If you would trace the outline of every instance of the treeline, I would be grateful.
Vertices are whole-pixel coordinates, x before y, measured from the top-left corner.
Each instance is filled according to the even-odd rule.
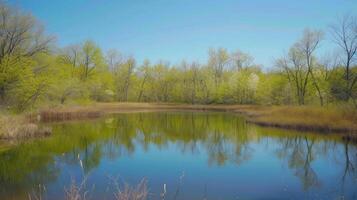
[[[173,102],[200,104],[222,103],[231,104],[317,104],[324,105],[342,102],[356,103],[357,93],[357,69],[356,62],[357,40],[357,22],[355,17],[349,16],[345,17],[330,27],[328,33],[333,39],[323,41],[334,43],[339,52],[326,58],[319,58],[316,54],[324,35],[321,31],[306,29],[300,39],[292,46],[287,54],[276,60],[274,68],[265,71],[255,63],[253,57],[241,51],[230,52],[223,48],[213,49],[208,50],[208,59],[206,63],[190,62],[183,61],[175,65],[162,61],[155,63],[145,60],[142,64],[136,62],[135,58],[128,56],[124,56],[114,49],[104,53],[98,45],[92,41],[86,41],[63,48],[55,47],[54,38],[44,33],[44,29],[34,17],[17,9],[12,8],[2,3],[0,11],[0,107],[21,111],[43,104],[63,104],[71,102],[100,101]]]

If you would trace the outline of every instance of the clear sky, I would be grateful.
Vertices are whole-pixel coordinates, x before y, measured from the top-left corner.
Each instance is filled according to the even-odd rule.
[[[126,54],[135,56],[139,62],[146,58],[155,61],[162,59],[176,64],[183,59],[194,61],[204,62],[207,57],[207,50],[211,47],[224,47],[230,50],[240,49],[254,56],[256,63],[262,64],[266,67],[270,67],[273,63],[274,58],[281,56],[299,37],[305,27],[322,29],[326,31],[327,26],[336,21],[337,17],[342,16],[347,13],[352,14],[357,14],[357,0],[351,0],[225,0],[8,0],[9,3],[33,14],[46,26],[46,31],[57,36],[57,43],[61,46],[81,42],[87,39],[91,39],[101,46],[104,51],[114,48]],[[327,44],[322,44],[320,51],[327,49]]]

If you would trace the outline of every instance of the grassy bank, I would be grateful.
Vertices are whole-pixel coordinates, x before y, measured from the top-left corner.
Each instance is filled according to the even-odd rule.
[[[63,107],[47,108],[39,110],[37,113],[32,113],[32,114],[27,117],[29,117],[31,121],[38,121],[45,122],[58,121],[62,121],[80,119],[84,119],[95,118],[99,117],[103,115],[103,111],[102,111],[94,105],[90,105],[88,106],[79,106]]]
[[[45,122],[60,121],[80,119],[95,118],[99,117],[104,113],[98,110],[93,106],[60,106],[62,107],[44,108],[40,109],[39,111],[28,114],[12,114],[5,112],[0,112],[0,142],[1,142],[0,146],[4,146],[4,144],[11,142],[24,140],[31,138],[39,137],[43,137],[51,135],[52,131],[49,127],[43,124],[40,125],[39,122]]]
[[[237,113],[245,115],[249,122],[261,125],[307,131],[330,132],[357,133],[357,111],[353,110],[354,109],[331,107],[332,108],[322,107],[300,106],[267,106],[245,105],[202,105],[155,103],[98,103],[90,106],[78,107],[68,107],[45,110],[40,112],[43,119],[68,119],[89,118],[101,116],[102,114],[109,113],[140,112],[163,111],[219,111]]]
[[[248,109],[245,111],[249,116],[248,121],[255,123],[259,125],[300,130],[305,131],[330,132],[353,133],[357,133],[357,111],[334,108],[309,107],[285,106],[277,107],[279,106],[275,106],[273,107],[264,107],[253,109]]]
[[[40,127],[38,124],[30,122],[25,116],[21,115],[0,115],[0,140],[19,140],[37,137],[42,137],[47,136],[51,134],[51,129],[47,127]]]
[[[307,131],[330,132],[357,133],[357,111],[346,108],[335,108],[300,106],[267,106],[245,105],[195,105],[173,104],[151,104],[143,103],[145,104],[133,103],[114,103],[109,104],[96,104],[97,109],[103,110],[105,112],[115,112],[138,111],[163,110],[185,110],[208,111],[219,111],[239,113],[247,116],[248,121],[254,123],[265,126],[269,126],[292,129]]]
[[[245,115],[249,122],[264,126],[268,126],[306,131],[327,132],[336,132],[348,134],[348,139],[355,139],[357,134],[357,111],[352,109],[300,106],[267,106],[245,105],[202,105],[151,103],[97,103],[92,105],[80,106],[65,106],[41,109],[37,112],[26,116],[0,116],[0,139],[6,139],[25,138],[48,135],[50,134],[50,130],[45,128],[39,128],[36,122],[40,120],[43,122],[58,121],[94,118],[110,113],[140,112],[179,111],[216,111],[237,113]]]

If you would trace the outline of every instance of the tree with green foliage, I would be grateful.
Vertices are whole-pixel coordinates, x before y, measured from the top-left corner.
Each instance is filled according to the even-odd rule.
[[[346,17],[330,28],[335,42],[341,51],[339,56],[329,56],[328,60],[320,57],[318,51],[323,36],[322,31],[306,29],[299,40],[293,44],[286,55],[276,60],[276,68],[266,69],[254,63],[254,57],[240,50],[230,51],[224,48],[212,48],[208,50],[207,60],[200,63],[184,61],[178,64],[172,64],[163,61],[153,62],[146,60],[142,63],[138,63],[134,57],[125,56],[116,50],[110,50],[104,55],[102,49],[95,42],[88,40],[62,48],[57,47],[52,43],[53,37],[44,34],[44,29],[34,17],[17,9],[12,8],[1,2],[0,12],[0,108],[6,107],[18,111],[34,108],[38,105],[112,101],[165,102],[172,102],[196,104],[240,104],[297,105],[316,104],[322,105],[353,102],[357,105],[357,68],[356,64],[357,45],[356,18],[351,16]]]

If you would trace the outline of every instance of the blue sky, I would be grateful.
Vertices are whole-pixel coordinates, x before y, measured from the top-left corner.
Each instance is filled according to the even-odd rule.
[[[224,47],[231,51],[238,49],[249,53],[254,56],[256,63],[262,64],[266,67],[271,67],[274,59],[282,55],[300,36],[305,27],[326,30],[328,25],[335,22],[337,18],[347,13],[352,14],[357,13],[357,0],[296,0],[292,1],[284,0],[184,0],[12,0],[8,1],[9,3],[33,14],[46,26],[46,31],[57,36],[57,43],[61,46],[81,42],[87,39],[91,39],[101,46],[104,52],[114,48],[126,54],[135,56],[139,62],[146,58],[155,61],[162,59],[173,63],[177,63],[184,59],[192,61],[206,62],[208,47]],[[320,52],[330,51],[331,46],[327,40],[321,45]]]

